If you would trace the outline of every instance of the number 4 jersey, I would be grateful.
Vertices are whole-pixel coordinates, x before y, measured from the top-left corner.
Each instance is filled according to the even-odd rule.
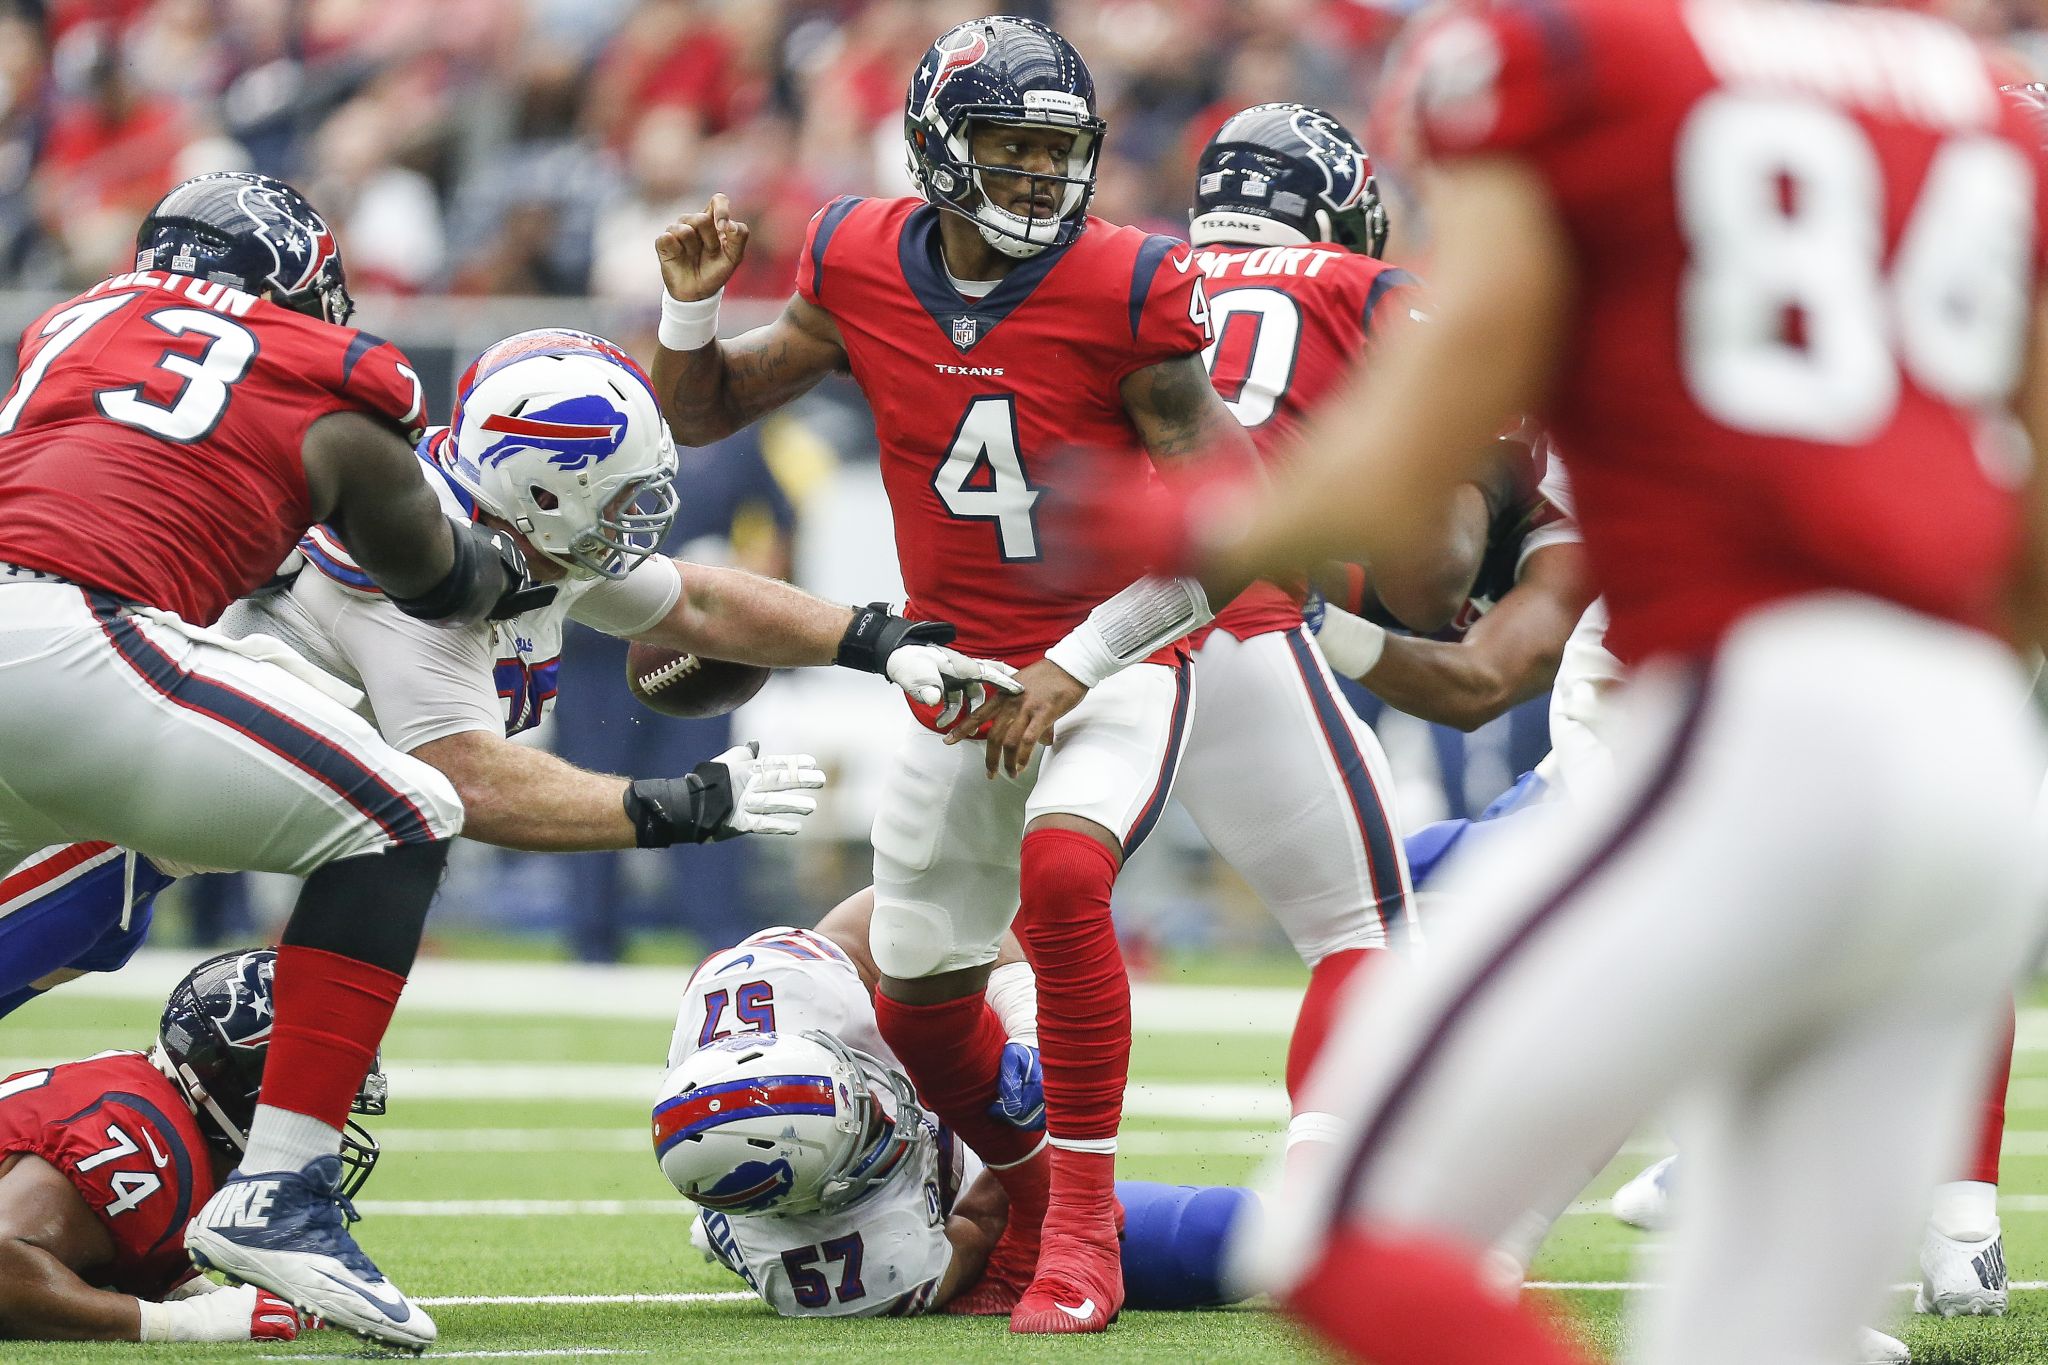
[[[815,216],[798,269],[797,292],[833,316],[857,380],[873,410],[911,616],[951,620],[960,628],[955,648],[1021,665],[1034,661],[1129,579],[1043,562],[1036,517],[1043,498],[1057,496],[1050,467],[1076,447],[1148,458],[1125,409],[1119,385],[1134,371],[1177,357],[1198,355],[1209,340],[1206,302],[1192,247],[1181,241],[1091,219],[1074,241],[1023,261],[981,298],[966,297],[950,279],[939,251],[939,211],[915,199],[872,200],[841,198]]]
[[[424,420],[421,384],[399,350],[373,336],[312,318],[199,278],[144,271],[113,277],[45,314],[23,332],[16,384],[0,403],[0,560],[41,569],[205,625],[272,575],[313,520],[300,452],[307,430],[319,417],[353,408],[417,439]]]
[[[1740,0],[1502,0],[1456,8],[1417,38],[1390,90],[1436,161],[1509,157],[1540,176],[1558,211],[1576,270],[1572,331],[1543,418],[1569,457],[1587,551],[1612,613],[1611,646],[1625,660],[1662,652],[1702,655],[1747,611],[1776,599],[1836,589],[1864,593],[1972,626],[1995,627],[2020,524],[2014,486],[2024,466],[1999,418],[2020,375],[2031,303],[2039,290],[2043,189],[2032,137],[1974,45],[1956,28],[1901,10]]]
[[[115,1251],[111,1262],[85,1271],[96,1285],[154,1300],[193,1272],[182,1237],[187,1223],[215,1190],[210,1150],[181,1094],[143,1054],[123,1050],[0,1080],[0,1165],[19,1153],[35,1156],[60,1169],[106,1229]]]

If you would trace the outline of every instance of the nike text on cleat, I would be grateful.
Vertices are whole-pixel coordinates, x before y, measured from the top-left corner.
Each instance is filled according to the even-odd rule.
[[[383,1276],[347,1231],[354,1212],[339,1194],[340,1158],[326,1155],[299,1171],[230,1176],[187,1227],[186,1244],[195,1264],[271,1292],[305,1314],[384,1346],[418,1353],[436,1339],[434,1321]]]
[[[2009,1308],[2009,1285],[2000,1232],[1994,1230],[1990,1238],[1968,1241],[1949,1238],[1930,1226],[1924,1230],[1919,1256],[1920,1280],[1916,1287],[1914,1311],[1946,1317],[1968,1316],[2003,1316]]]

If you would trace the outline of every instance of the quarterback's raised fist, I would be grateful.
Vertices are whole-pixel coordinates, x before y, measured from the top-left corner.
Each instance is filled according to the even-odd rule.
[[[729,201],[724,194],[714,194],[704,212],[680,216],[657,236],[655,246],[668,296],[682,302],[705,300],[723,288],[744,256],[749,230],[746,224],[732,219]]]

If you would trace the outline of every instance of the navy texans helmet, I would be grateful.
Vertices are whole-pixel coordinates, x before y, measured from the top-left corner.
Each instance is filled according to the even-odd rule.
[[[1267,103],[1243,110],[1226,121],[1203,150],[1198,167],[1195,206],[1191,213],[1190,239],[1194,244],[1245,243],[1285,245],[1327,242],[1370,256],[1380,255],[1389,227],[1368,156],[1359,140],[1337,120],[1320,109],[1296,103]]]
[[[137,234],[136,269],[194,276],[260,296],[268,294],[281,306],[343,326],[355,309],[346,287],[341,257],[327,222],[297,190],[277,179],[253,173],[217,172],[194,177],[173,188],[145,218]]]
[[[924,198],[935,206],[971,219],[990,246],[1012,258],[1025,258],[1071,241],[1083,230],[1106,123],[1097,116],[1094,82],[1084,61],[1068,41],[1046,25],[1025,18],[994,16],[965,22],[944,33],[928,51],[912,78],[906,106],[905,133],[909,169]],[[1004,126],[1053,128],[1075,135],[1062,172],[1041,174],[974,162],[970,148],[971,126],[978,122]],[[1033,192],[1050,190],[1056,207],[1053,217],[1024,216],[991,202],[983,181],[988,175],[1030,179]]]
[[[233,1159],[244,1151],[260,1088],[273,1024],[273,979],[277,953],[266,948],[229,951],[200,963],[174,988],[163,1014],[152,1059],[185,1097],[210,1144]],[[341,1155],[344,1171],[340,1192],[345,1199],[354,1196],[380,1155],[378,1145],[368,1132],[351,1119],[344,1132]],[[374,1062],[351,1108],[357,1114],[376,1115],[385,1112],[388,1084],[379,1062]]]

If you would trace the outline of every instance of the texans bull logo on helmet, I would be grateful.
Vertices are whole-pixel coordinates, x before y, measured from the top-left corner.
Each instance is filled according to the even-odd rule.
[[[1304,107],[1293,115],[1290,124],[1306,145],[1306,155],[1322,173],[1326,186],[1326,196],[1336,209],[1348,209],[1356,205],[1369,189],[1370,171],[1358,147],[1342,134],[1341,126],[1330,116],[1318,110]]]
[[[493,465],[522,450],[534,449],[546,452],[549,463],[571,473],[601,462],[621,447],[627,427],[627,415],[601,395],[579,395],[519,416],[495,412],[481,423],[481,430],[502,437],[475,457],[478,465]]]
[[[254,236],[269,250],[277,265],[271,277],[286,294],[296,294],[310,288],[337,251],[332,235],[324,223],[311,224],[296,213],[292,205],[267,185],[249,183],[237,192],[237,202],[256,226]],[[306,263],[296,279],[288,282],[283,279],[288,263],[295,255]],[[298,240],[288,242],[278,241],[274,233],[288,233]]]
[[[252,952],[246,954],[235,964],[236,974],[228,977],[204,1001],[208,1015],[220,1026],[222,1035],[233,1047],[261,1047],[268,1044],[272,1027],[272,982],[275,965],[274,954]]]

